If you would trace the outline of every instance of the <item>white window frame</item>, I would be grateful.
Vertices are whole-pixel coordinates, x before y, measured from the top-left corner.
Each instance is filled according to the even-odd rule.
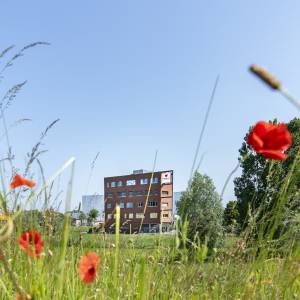
[[[127,180],[126,183],[127,186],[131,186],[136,185],[136,180],[134,179],[130,179],[132,180]]]
[[[142,213],[136,213],[136,219],[140,219],[144,218],[144,214]]]
[[[148,183],[148,178],[141,178],[140,180],[140,184],[143,185],[147,185]]]
[[[158,206],[158,201],[153,201],[152,200],[148,202],[148,207],[157,207]],[[155,203],[155,205],[153,205],[151,204],[152,203],[154,204]],[[151,205],[150,204],[151,204]]]
[[[158,217],[158,213],[154,212],[155,213],[150,213],[150,219],[157,219]]]

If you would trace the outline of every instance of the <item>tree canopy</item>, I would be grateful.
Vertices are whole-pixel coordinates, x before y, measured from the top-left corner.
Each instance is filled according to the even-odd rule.
[[[217,193],[214,185],[212,179],[205,175],[201,175],[200,173],[196,172],[189,186],[178,202],[177,209],[178,214],[183,222],[185,219],[188,223],[187,236],[190,241],[193,241],[197,235],[203,244],[207,238],[208,241],[207,247],[211,249],[220,245],[223,238],[222,215],[223,211],[219,195]]]
[[[256,211],[263,204],[265,207],[264,214],[271,212],[278,203],[278,197],[285,188],[285,196],[282,214],[285,219],[285,223],[288,223],[287,218],[300,207],[300,199],[299,195],[300,183],[299,153],[300,145],[300,118],[293,118],[287,125],[290,132],[293,138],[292,146],[287,150],[288,158],[282,161],[266,160],[262,155],[256,154],[246,142],[248,133],[239,151],[240,155],[239,159],[241,163],[242,171],[242,175],[234,179],[235,190],[235,194],[237,198],[237,206],[239,214],[238,221],[243,229],[247,226],[249,219],[249,214]],[[273,123],[277,123],[276,119]],[[293,173],[290,172],[293,168]]]

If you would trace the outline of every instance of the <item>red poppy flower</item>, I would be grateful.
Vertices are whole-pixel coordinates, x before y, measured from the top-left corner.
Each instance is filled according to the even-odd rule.
[[[32,299],[31,295],[28,294],[24,295],[26,294],[21,295],[23,294],[17,294],[16,296],[16,300],[28,300]]]
[[[37,231],[32,230],[28,232],[23,232],[19,240],[19,247],[29,255],[33,257],[40,257],[41,252],[44,244],[44,242],[41,238],[41,234]]]
[[[13,180],[10,185],[11,189],[14,189],[21,186],[26,186],[30,188],[33,188],[36,184],[35,182],[24,178],[19,174],[18,173],[14,176]]]
[[[80,278],[85,284],[89,284],[93,282],[95,280],[97,267],[100,261],[100,257],[94,252],[88,252],[88,253],[80,258],[79,266],[79,270],[78,268]]]
[[[269,122],[265,122],[261,121],[256,124],[250,133],[248,137],[247,142],[257,153],[263,155],[266,159],[282,160],[286,159],[287,155],[282,151],[289,149],[292,144],[292,136],[285,124],[274,124]]]

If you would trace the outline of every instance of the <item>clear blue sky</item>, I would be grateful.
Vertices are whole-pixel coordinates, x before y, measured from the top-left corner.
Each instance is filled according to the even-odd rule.
[[[35,41],[48,41],[52,46],[32,49],[9,70],[0,86],[1,95],[13,84],[27,79],[28,83],[7,112],[8,124],[24,117],[34,120],[12,130],[10,136],[18,167],[24,168],[24,157],[38,138],[42,129],[56,118],[62,119],[45,140],[45,147],[50,150],[41,159],[48,176],[71,156],[77,157],[73,206],[80,200],[82,194],[86,192],[90,163],[99,150],[100,156],[95,168],[88,192],[103,193],[103,177],[128,173],[137,168],[151,169],[155,151],[158,148],[157,170],[175,169],[175,192],[185,189],[189,175],[198,138],[208,101],[216,76],[220,73],[220,80],[201,150],[207,153],[200,170],[212,177],[219,193],[228,174],[236,164],[240,145],[248,127],[257,121],[277,118],[281,121],[288,121],[297,115],[297,111],[279,95],[271,91],[250,75],[246,68],[253,62],[264,65],[279,76],[295,95],[300,95],[300,39],[300,1],[239,1],[167,1],[124,0],[120,1],[21,1],[5,0],[1,2],[0,45],[2,49],[14,43],[18,48]],[[226,191],[225,202],[234,197],[232,182]],[[1,152],[2,156],[5,148],[2,141]]]

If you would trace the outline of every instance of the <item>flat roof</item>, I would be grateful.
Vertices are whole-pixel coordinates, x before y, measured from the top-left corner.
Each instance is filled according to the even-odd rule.
[[[134,173],[123,175],[119,175],[104,177],[104,179],[114,178],[119,177],[125,177],[134,176],[138,176],[146,174],[152,174],[152,171],[148,171],[144,173],[132,174]],[[173,170],[163,170],[161,171],[154,171],[153,174],[168,172],[172,172],[173,174]]]

